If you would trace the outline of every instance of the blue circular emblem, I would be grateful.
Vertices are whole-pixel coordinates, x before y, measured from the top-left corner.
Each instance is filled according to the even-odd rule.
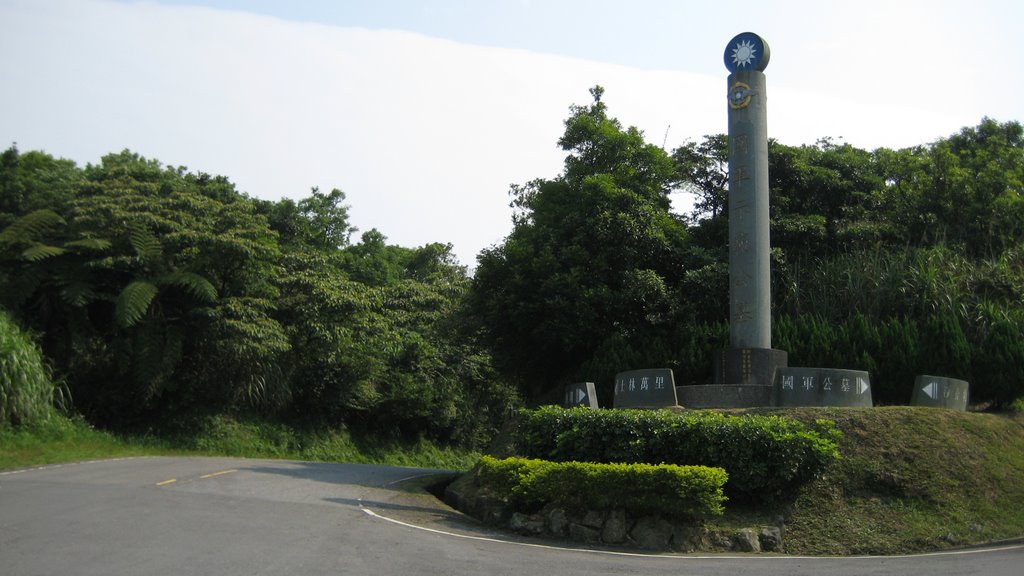
[[[766,67],[770,57],[770,51],[766,42],[758,35],[750,32],[746,32],[738,35],[731,40],[727,46],[724,55],[724,61],[727,69],[731,72],[758,70],[763,71]]]

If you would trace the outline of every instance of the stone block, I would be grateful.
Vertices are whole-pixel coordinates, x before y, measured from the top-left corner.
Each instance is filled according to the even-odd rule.
[[[549,532],[554,535],[559,536],[565,536],[567,532],[569,524],[568,516],[564,510],[560,508],[554,508],[548,512],[546,519],[546,524]]]
[[[714,384],[723,385],[756,385],[769,386],[773,385],[777,369],[787,366],[788,360],[788,352],[780,350],[763,348],[741,348],[721,350],[714,355]]]
[[[663,519],[653,516],[646,516],[639,519],[636,524],[630,532],[630,536],[640,548],[655,550],[664,550],[668,548],[674,530],[672,524]]]
[[[694,385],[677,387],[677,394],[678,400],[682,406],[691,409],[722,408],[742,408],[772,406],[775,394],[772,386],[738,384],[732,385],[712,385]]]
[[[710,549],[711,543],[709,536],[709,531],[704,526],[677,526],[674,530],[672,537],[672,548],[678,551],[686,553]]]
[[[776,405],[785,407],[796,406],[824,406],[873,407],[869,373],[865,371],[828,368],[784,367],[779,369],[776,378]]]
[[[615,379],[614,408],[642,408],[651,409],[677,406],[676,389],[672,369],[643,369],[621,372],[617,374]]]
[[[544,532],[544,524],[543,520],[534,516],[517,512],[513,513],[509,521],[509,528],[514,531],[519,533],[531,535],[538,535]]]
[[[610,511],[602,529],[601,538],[603,542],[611,544],[621,544],[625,542],[628,534],[628,528],[625,512],[622,508]]]
[[[782,533],[780,528],[773,526],[768,526],[760,528],[759,541],[761,550],[765,552],[778,552],[782,550]]]
[[[733,537],[733,548],[738,551],[743,552],[751,552],[756,553],[761,552],[761,548],[759,536],[759,532],[753,529],[748,528],[737,531]]]
[[[966,411],[969,404],[969,382],[962,380],[945,377],[926,375],[920,375],[916,378],[911,402],[913,406],[935,407],[961,411]]]
[[[574,541],[583,542],[589,544],[595,544],[601,541],[601,531],[597,529],[576,523],[570,523],[568,531],[570,539]]]
[[[588,510],[580,522],[581,524],[587,527],[599,529],[603,527],[605,520],[605,515],[603,512],[595,510]]]
[[[567,408],[580,407],[586,407],[594,409],[599,409],[595,384],[591,382],[569,384],[565,388],[565,392],[563,400],[563,407]]]

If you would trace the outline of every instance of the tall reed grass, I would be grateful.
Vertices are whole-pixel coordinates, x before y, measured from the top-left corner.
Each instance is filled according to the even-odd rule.
[[[54,412],[53,405],[55,387],[50,372],[38,347],[17,325],[5,312],[0,311],[0,427],[26,425],[47,419]]]

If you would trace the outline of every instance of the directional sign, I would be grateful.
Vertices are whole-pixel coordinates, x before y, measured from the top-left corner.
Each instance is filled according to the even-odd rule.
[[[776,390],[777,406],[826,406],[869,407],[873,406],[869,375],[867,371],[827,368],[779,367],[776,373]]]
[[[582,406],[597,409],[598,405],[596,393],[595,384],[591,382],[576,383],[565,386],[564,407],[568,408],[571,407]]]
[[[919,375],[916,380],[910,405],[943,408],[962,411],[967,409],[969,401],[969,382],[952,378],[926,375]]]
[[[938,383],[933,381],[928,383],[927,385],[922,388],[922,390],[929,398],[933,399],[937,399],[939,395],[938,392],[939,387]]]

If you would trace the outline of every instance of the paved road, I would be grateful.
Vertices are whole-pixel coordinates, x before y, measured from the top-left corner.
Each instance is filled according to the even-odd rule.
[[[649,575],[835,575],[891,574],[902,576],[968,575],[1020,576],[1024,560],[1024,547],[913,557],[823,559],[819,558],[650,555],[549,547],[536,540],[513,540],[480,526],[425,495],[400,491],[401,480],[439,471],[375,466],[213,458],[141,458],[92,462],[0,473],[0,574],[7,576],[38,575],[104,576],[289,574],[300,575],[499,575],[616,575],[634,573]]]

